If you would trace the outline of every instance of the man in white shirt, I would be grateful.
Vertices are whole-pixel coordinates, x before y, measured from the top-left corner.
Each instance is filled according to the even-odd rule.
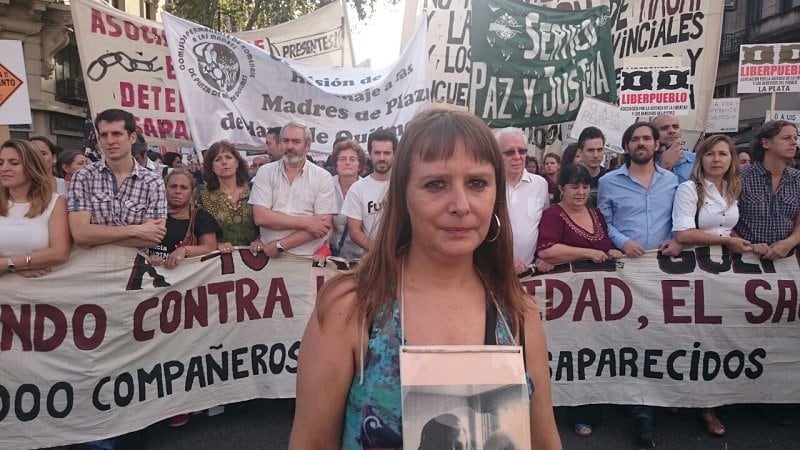
[[[507,204],[513,234],[514,264],[517,273],[526,272],[533,261],[537,245],[539,231],[538,227],[543,212],[549,205],[548,185],[546,180],[540,176],[529,173],[525,168],[527,149],[524,132],[518,128],[508,127],[496,131],[495,135],[502,153],[506,171]]]
[[[365,251],[369,251],[376,236],[383,210],[384,201],[388,190],[395,149],[398,142],[396,135],[392,131],[380,129],[374,132],[368,137],[368,153],[373,165],[373,172],[368,176],[356,182],[348,191],[341,212],[348,217],[347,227],[349,231],[351,240]]]
[[[263,251],[271,258],[279,257],[284,251],[301,256],[312,256],[317,249],[323,245],[332,225],[332,215],[337,213],[337,204],[331,176],[327,171],[307,161],[306,155],[310,149],[311,137],[310,130],[304,125],[292,121],[281,129],[279,146],[283,152],[283,158],[261,167],[254,178],[253,185],[249,202],[253,207],[254,222],[260,227],[260,238],[264,243]]]

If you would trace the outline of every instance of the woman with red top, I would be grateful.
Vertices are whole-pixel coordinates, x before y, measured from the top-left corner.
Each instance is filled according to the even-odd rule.
[[[614,248],[608,235],[607,226],[603,216],[598,209],[586,207],[586,203],[590,190],[590,175],[583,165],[566,165],[561,171],[558,182],[558,187],[561,194],[561,200],[543,213],[539,226],[540,231],[537,249],[537,253],[540,258],[552,264],[559,264],[587,259],[597,263],[622,257],[622,252]]]
[[[589,259],[597,264],[608,260],[621,258],[624,254],[615,248],[608,235],[607,225],[602,214],[598,209],[586,207],[586,202],[590,193],[590,174],[583,165],[568,164],[562,168],[558,180],[558,187],[561,194],[560,202],[545,210],[539,225],[539,238],[537,247],[538,257],[554,265]],[[583,405],[569,409],[568,415],[576,433],[580,436],[586,437],[591,434],[593,425],[598,425],[602,420],[602,412],[599,405]]]

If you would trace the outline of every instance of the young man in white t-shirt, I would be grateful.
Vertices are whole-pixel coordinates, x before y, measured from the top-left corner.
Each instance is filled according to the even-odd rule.
[[[351,240],[368,252],[376,236],[383,210],[384,202],[389,185],[389,181],[396,147],[398,141],[396,135],[392,131],[380,129],[374,132],[368,137],[368,153],[373,165],[373,172],[368,176],[356,182],[349,190],[342,207],[341,213],[348,217],[348,228]]]

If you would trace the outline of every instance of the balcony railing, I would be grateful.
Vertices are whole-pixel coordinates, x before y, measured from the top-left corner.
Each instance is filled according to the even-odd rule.
[[[63,79],[56,81],[56,100],[66,103],[80,106],[84,106],[88,103],[85,86],[81,79]]]
[[[746,41],[747,37],[747,30],[743,30],[735,33],[723,34],[722,39],[719,59],[722,60],[738,59],[740,49],[740,45],[747,43]]]

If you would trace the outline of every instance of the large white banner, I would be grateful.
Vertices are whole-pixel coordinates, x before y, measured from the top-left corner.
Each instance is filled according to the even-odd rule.
[[[777,262],[757,260],[756,256],[732,254],[723,248],[716,246],[687,249],[676,258],[658,256],[653,251],[635,260],[625,259],[621,267],[613,261],[602,264],[583,262],[560,265],[554,271],[523,280],[526,290],[542,300],[549,351],[554,404],[577,405],[593,403],[638,404],[672,407],[708,407],[738,403],[798,403],[800,392],[793,381],[800,368],[798,282],[800,278],[800,250]]]
[[[247,399],[293,397],[300,340],[313,306],[319,276],[333,271],[311,267],[310,260],[284,256],[270,261],[263,253],[254,258],[246,249],[229,254],[187,259],[173,270],[151,268],[133,249],[105,245],[87,252],[76,248],[68,262],[40,279],[25,279],[17,275],[2,275],[0,284],[0,448],[50,447],[121,435],[171,416]]]
[[[186,259],[175,270],[148,267],[134,250],[113,246],[102,246],[88,251],[75,249],[69,261],[40,279],[26,279],[16,274],[0,275],[0,447],[13,449],[65,445],[129,433],[174,415],[254,398],[293,397],[301,337],[314,304],[316,290],[335,270],[311,267],[310,260],[284,256],[271,260],[243,249],[232,254]],[[583,262],[557,266],[555,271],[523,279],[526,289],[540,298],[551,358],[554,403],[561,406],[594,403],[646,404],[679,407],[698,407],[732,403],[800,403],[796,380],[800,366],[798,288],[800,257],[797,253],[775,263],[730,254],[716,246],[683,251],[679,258],[664,258],[650,252],[640,259],[624,260],[624,266]]]
[[[379,128],[392,129],[400,137],[405,125],[419,109],[428,103],[428,81],[424,68],[427,62],[425,24],[421,23],[411,43],[395,65],[377,70],[365,68],[331,69],[313,66],[274,56],[246,42],[168,14],[163,14],[166,36],[187,110],[190,127],[196,147],[205,148],[222,139],[245,145],[262,146],[268,127],[298,121],[310,127],[312,134],[312,150],[329,154],[336,137],[345,136],[366,144],[369,133]]]
[[[193,145],[182,96],[179,90],[173,61],[169,54],[162,24],[125,13],[106,4],[92,0],[72,0],[70,4],[90,108],[94,116],[107,108],[119,108],[133,113],[140,131],[150,144],[192,147]],[[310,14],[286,23],[264,29],[238,33],[240,37],[279,56],[290,57],[307,63],[330,67],[353,67],[352,44],[344,8],[340,3],[335,2]]]
[[[705,129],[706,119],[715,83],[721,33],[723,1],[686,1],[666,2],[658,0],[530,0],[526,3],[567,10],[582,9],[603,5],[610,6],[610,20],[614,21],[613,38],[616,71],[619,76],[625,58],[671,56],[681,58],[682,64],[690,69],[689,96],[690,108],[688,114],[680,119],[683,129],[701,132]],[[407,0],[403,38],[405,43],[411,35],[411,28],[418,16],[424,14],[429,23],[428,45],[430,50],[431,96],[434,100],[447,101],[463,105],[469,105],[470,76],[471,60],[470,56],[471,0],[460,1],[440,0]],[[526,32],[524,25],[518,28],[512,28],[512,32]]]

